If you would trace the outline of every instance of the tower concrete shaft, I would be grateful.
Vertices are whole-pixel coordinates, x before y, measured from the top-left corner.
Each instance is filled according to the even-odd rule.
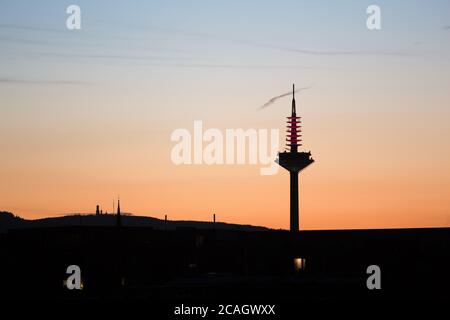
[[[293,231],[298,231],[299,229],[299,200],[298,181],[298,177],[299,173],[294,171],[290,171],[290,230]]]

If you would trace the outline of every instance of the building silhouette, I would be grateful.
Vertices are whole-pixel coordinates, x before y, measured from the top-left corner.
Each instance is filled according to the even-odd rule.
[[[121,213],[120,208],[120,199],[118,199],[117,211],[116,218],[116,225],[117,227],[121,227],[122,225]]]
[[[287,133],[286,142],[287,150],[279,154],[277,160],[278,164],[290,172],[290,231],[299,231],[299,201],[298,180],[299,172],[314,162],[310,152],[302,152],[297,149],[302,146],[301,141],[301,117],[297,116],[296,110],[295,93],[295,85],[293,85],[293,90],[291,114],[288,118],[287,123]]]
[[[310,301],[318,298],[321,302],[333,299],[369,300],[375,303],[383,299],[450,299],[450,277],[448,272],[450,265],[450,228],[362,230],[321,230],[293,232],[281,230],[225,230],[219,225],[214,229],[201,223],[196,225],[204,228],[164,228],[163,221],[156,227],[130,226],[130,222],[140,218],[123,215],[124,226],[117,228],[112,225],[63,225],[50,227],[12,228],[5,233],[0,233],[0,245],[4,263],[0,263],[0,274],[4,275],[0,289],[0,295],[18,299],[33,298],[88,300],[92,301],[108,299],[115,301],[124,297],[154,301],[161,299],[168,301],[181,297],[203,300],[213,298],[223,301],[232,297],[240,301],[259,298],[271,301]],[[82,269],[83,290],[68,290],[63,282],[68,276],[65,269],[74,263]],[[382,291],[367,290],[367,268],[370,264],[381,267]],[[30,286],[29,265],[33,265],[33,285]],[[114,216],[93,217],[115,222]]]

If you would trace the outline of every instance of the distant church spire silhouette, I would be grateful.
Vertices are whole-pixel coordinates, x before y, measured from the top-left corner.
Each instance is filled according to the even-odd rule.
[[[116,221],[116,226],[121,227],[122,225],[121,217],[120,204],[120,198],[118,198],[117,210]]]
[[[293,83],[293,91],[291,112],[291,116],[287,117],[287,129],[286,146],[288,150],[278,154],[278,164],[290,172],[290,231],[299,231],[299,202],[298,179],[299,172],[314,162],[311,156],[311,152],[299,152],[298,149],[301,145],[301,118],[296,113],[295,90],[295,86]]]

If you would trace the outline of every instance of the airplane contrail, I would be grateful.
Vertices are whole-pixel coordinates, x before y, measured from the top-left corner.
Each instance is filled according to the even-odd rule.
[[[290,91],[290,92],[282,94],[278,96],[274,97],[269,100],[263,105],[258,109],[260,110],[266,108],[272,104],[277,100],[281,98],[292,94],[292,91]],[[296,89],[294,92],[297,93],[297,92],[305,90],[311,88],[311,86],[307,86],[309,87],[304,87]]]

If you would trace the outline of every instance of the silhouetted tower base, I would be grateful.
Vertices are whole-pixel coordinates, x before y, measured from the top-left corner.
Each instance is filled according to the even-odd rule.
[[[299,231],[299,202],[298,179],[299,172],[314,162],[310,152],[299,152],[297,147],[301,146],[301,133],[300,118],[296,114],[296,107],[294,94],[296,89],[293,86],[293,95],[291,116],[288,118],[287,125],[287,138],[286,138],[288,150],[278,154],[277,163],[290,172],[290,231]]]
[[[283,152],[278,155],[278,164],[290,172],[290,231],[299,231],[299,193],[298,182],[299,172],[315,161],[311,157],[311,152],[298,152],[294,153],[290,152]]]

